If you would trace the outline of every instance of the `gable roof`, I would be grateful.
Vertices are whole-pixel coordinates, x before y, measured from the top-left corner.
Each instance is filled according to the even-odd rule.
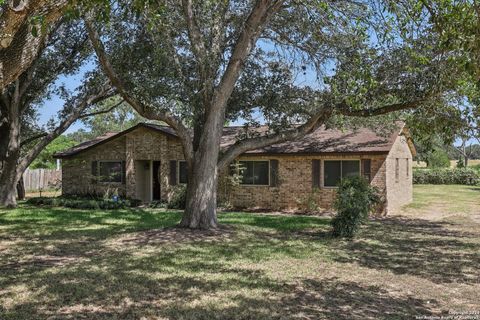
[[[162,132],[173,137],[177,137],[176,133],[171,127],[158,125],[147,123],[140,123],[120,132],[110,132],[100,136],[88,141],[86,141],[64,151],[55,153],[53,156],[55,158],[63,158],[75,155],[112,140],[124,135],[138,128],[142,127],[153,130]]]
[[[408,134],[404,128],[404,124],[399,122],[397,125],[398,130],[394,130],[390,134],[382,135],[368,128],[361,128],[354,130],[349,130],[327,129],[323,126],[311,133],[299,139],[248,151],[244,154],[317,154],[350,153],[356,154],[360,153],[379,154],[387,154],[390,150],[398,135],[403,133]],[[119,133],[108,133],[86,142],[80,144],[62,152],[56,153],[53,157],[58,158],[70,157],[119,137],[138,128],[142,127],[164,133],[172,137],[179,138],[171,127],[146,123],[141,123]],[[221,141],[221,148],[225,149],[232,145],[246,134],[245,127],[241,126],[235,127],[225,127]],[[268,126],[260,126],[249,130],[257,135],[263,135],[268,133]],[[409,145],[413,154],[416,151],[412,148],[413,144]]]

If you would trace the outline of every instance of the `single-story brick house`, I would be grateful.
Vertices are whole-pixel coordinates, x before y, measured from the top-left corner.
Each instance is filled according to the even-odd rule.
[[[343,176],[362,175],[382,192],[385,211],[393,211],[412,201],[412,157],[416,152],[407,130],[403,124],[398,124],[398,129],[391,134],[383,135],[366,128],[348,131],[320,128],[301,139],[247,152],[237,159],[244,169],[241,182],[232,184],[225,173],[220,175],[218,191],[219,202],[227,200],[236,208],[258,208],[274,210],[301,210],[312,209],[312,204],[319,210],[329,210],[335,197],[336,184]],[[103,193],[108,189],[115,188],[121,195],[146,202],[168,200],[175,186],[186,183],[187,177],[183,153],[179,139],[171,127],[141,123],[120,133],[109,133],[55,155],[62,160],[62,193],[67,194]],[[222,149],[234,143],[239,135],[245,134],[244,127],[225,127],[222,142]],[[265,127],[259,127],[257,131],[265,131]]]

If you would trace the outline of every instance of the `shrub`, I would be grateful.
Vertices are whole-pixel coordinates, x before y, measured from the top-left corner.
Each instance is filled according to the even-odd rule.
[[[471,185],[475,185],[480,184],[480,173],[472,169],[468,168],[457,168],[453,169],[440,169],[418,170],[414,170],[413,175],[413,184],[452,184]]]
[[[67,196],[54,197],[41,197],[31,198],[26,201],[26,203],[32,205],[61,206],[69,208],[80,209],[102,209],[106,210],[113,209],[121,209],[130,207],[134,207],[138,206],[141,202],[137,199],[114,201],[110,199],[87,198],[85,197],[73,196],[65,197]]]
[[[167,202],[163,201],[154,201],[149,204],[150,209],[151,208],[167,208],[168,204]]]
[[[378,190],[370,185],[364,178],[358,177],[352,177],[350,178],[342,179],[338,187],[336,199],[334,203],[334,207],[338,214],[330,221],[333,228],[333,235],[337,237],[343,237],[352,238],[357,231],[360,225],[367,219],[369,214],[372,210],[380,201]]]
[[[440,149],[436,149],[429,155],[427,161],[429,169],[430,168],[446,168],[450,167],[450,161],[448,155],[444,150]]]
[[[167,204],[167,208],[172,209],[185,209],[186,199],[186,186],[182,185],[178,186],[177,186],[173,189],[173,193],[171,197],[169,202]]]

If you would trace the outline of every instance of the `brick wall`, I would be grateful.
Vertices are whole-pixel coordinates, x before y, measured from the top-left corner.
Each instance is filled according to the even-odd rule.
[[[165,134],[144,128],[139,128],[120,137],[83,152],[71,158],[66,158],[62,160],[62,172],[63,176],[62,187],[63,194],[103,194],[107,189],[118,188],[119,194],[132,198],[136,198],[137,194],[137,186],[136,171],[140,167],[137,162],[161,161],[161,193],[162,199],[168,199],[171,195],[172,188],[169,184],[169,160],[173,160],[184,159],[181,145],[178,140]],[[126,161],[126,183],[98,183],[92,184],[91,165],[92,161],[98,161],[101,160],[119,160]]]
[[[371,159],[371,163],[372,185],[376,186],[385,194],[386,186],[385,172],[386,168],[385,161],[385,155],[381,155],[369,156],[365,155],[357,156],[349,155],[327,156],[295,156],[285,155],[276,157],[260,156],[245,156],[240,158],[240,160],[269,160],[274,159],[278,160],[279,179],[279,183],[278,187],[237,185],[228,187],[220,183],[219,192],[219,196],[222,201],[229,201],[233,206],[243,208],[257,208],[277,210],[308,211],[317,205],[319,211],[330,211],[335,197],[336,189],[323,186],[324,175],[323,168],[323,160],[352,160]],[[321,186],[318,190],[312,187],[312,159],[317,159],[321,160],[321,165],[320,176]],[[223,174],[220,180],[225,181],[225,175]]]
[[[139,128],[126,135],[127,169],[127,195],[132,198],[136,198],[136,175],[134,161],[160,161],[161,191],[161,195],[162,199],[169,199],[172,189],[168,181],[169,175],[169,166],[170,160],[180,160],[184,159],[182,147],[178,139],[159,132],[144,128]]]
[[[100,147],[93,148],[71,158],[62,159],[62,194],[102,194],[108,189],[117,189],[121,195],[126,195],[126,188],[125,184],[119,183],[92,183],[94,177],[91,175],[91,165],[92,161],[111,160],[117,160],[121,161],[125,160],[126,155],[125,150],[125,136],[105,143]]]
[[[388,211],[393,211],[412,200],[412,157],[404,137],[400,135],[388,155],[339,155],[309,156],[297,155],[263,156],[243,156],[239,160],[278,160],[279,182],[278,187],[237,185],[232,187],[227,181],[225,173],[220,175],[218,192],[219,202],[228,202],[235,207],[244,208],[258,208],[276,210],[293,210],[307,211],[317,206],[319,211],[329,211],[335,198],[336,189],[323,186],[324,160],[354,160],[371,159],[371,184],[378,187],[385,199]],[[181,144],[178,139],[165,134],[144,128],[139,128],[123,136],[81,153],[75,157],[63,160],[63,190],[64,194],[102,193],[108,188],[117,188],[121,194],[133,198],[137,198],[137,187],[136,170],[142,167],[138,161],[161,161],[160,174],[162,199],[169,199],[173,190],[169,183],[170,160],[184,160]],[[91,162],[97,160],[126,160],[126,184],[91,184]],[[321,160],[320,177],[321,185],[318,190],[312,187],[312,159]],[[396,162],[399,157],[399,179],[395,178]],[[407,160],[409,176],[407,177]]]

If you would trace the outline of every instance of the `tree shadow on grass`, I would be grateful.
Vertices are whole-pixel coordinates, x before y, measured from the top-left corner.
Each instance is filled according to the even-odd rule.
[[[84,213],[69,218],[70,209],[59,216],[46,214],[46,220],[54,223],[50,230],[48,223],[39,225],[44,229],[41,237],[28,238],[28,233],[33,231],[34,214],[23,217],[14,217],[20,226],[10,225],[6,227],[27,227],[21,234],[26,240],[15,245],[7,255],[2,255],[0,262],[0,301],[5,301],[12,292],[25,290],[29,292],[7,309],[0,309],[0,318],[85,318],[89,319],[159,317],[191,319],[267,319],[310,318],[344,319],[411,318],[415,315],[429,314],[436,304],[405,295],[393,294],[379,287],[335,278],[294,277],[287,280],[273,278],[272,274],[257,266],[265,261],[275,262],[285,258],[309,259],[320,256],[320,260],[329,256],[339,263],[356,263],[369,268],[419,276],[438,283],[473,282],[480,273],[478,247],[472,240],[476,234],[448,230],[445,223],[389,218],[368,224],[355,241],[344,241],[331,238],[328,234],[328,220],[311,217],[285,217],[250,215],[226,215],[221,217],[221,222],[232,224],[224,229],[212,232],[196,232],[168,227],[176,222],[179,215],[147,212],[139,218],[132,216],[130,212]],[[99,232],[83,229],[83,224],[104,230]],[[163,226],[170,228],[136,232],[129,231],[159,228]]]
[[[15,212],[4,211],[0,212],[0,224],[3,235],[0,232],[0,239],[8,237],[38,237],[42,239],[67,239],[81,237],[86,237],[105,238],[116,234],[134,231],[168,227],[177,224],[180,220],[180,213],[167,211],[163,212],[142,210],[143,209],[109,210],[84,210],[55,207],[29,207],[23,206]]]
[[[354,319],[411,319],[416,315],[432,315],[431,308],[437,303],[433,301],[426,301],[409,296],[403,297],[393,297],[387,291],[375,286],[368,286],[348,281],[341,281],[335,278],[320,280],[314,279],[305,279],[297,284],[285,284],[278,289],[270,288],[275,294],[254,297],[238,294],[231,305],[225,306],[212,304],[207,307],[198,307],[189,303],[175,304],[161,311],[160,316],[187,319],[291,319],[295,318],[304,319],[337,319],[341,320]]]
[[[202,260],[204,263],[184,263],[189,260],[195,259],[195,255],[169,252],[147,257],[135,258],[124,255],[114,256],[69,268],[48,272],[32,279],[22,279],[40,290],[36,303],[28,302],[18,304],[8,312],[14,318],[25,316],[40,318],[50,317],[72,319],[82,317],[90,319],[155,317],[177,319],[288,319],[292,318],[319,319],[374,319],[411,318],[415,315],[431,315],[431,307],[436,306],[436,301],[429,302],[408,296],[394,296],[381,288],[333,278],[322,279],[299,279],[292,283],[271,278],[262,271],[231,266],[224,262]],[[157,273],[164,273],[159,278]]]
[[[284,232],[291,231],[297,231],[309,228],[315,228],[328,226],[330,219],[325,217],[307,216],[276,215],[249,213],[232,213],[220,213],[219,218],[220,222],[234,225],[251,226],[258,228],[271,229]]]
[[[349,242],[341,242],[337,244],[342,250],[341,254],[334,259],[339,262],[357,263],[368,268],[389,270],[397,274],[405,274],[419,276],[435,283],[450,283],[455,282],[475,284],[480,282],[480,249],[479,234],[447,229],[448,223],[416,219],[405,219],[397,217],[392,217],[369,223],[356,240]]]

